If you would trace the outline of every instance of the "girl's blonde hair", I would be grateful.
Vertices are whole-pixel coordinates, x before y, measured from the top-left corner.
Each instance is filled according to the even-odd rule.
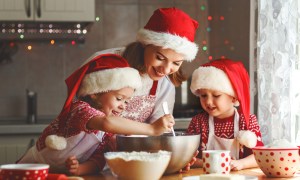
[[[122,55],[125,59],[127,59],[130,66],[136,69],[141,73],[146,73],[146,69],[144,63],[144,47],[142,43],[138,42],[134,42],[127,45]],[[183,83],[182,82],[187,80],[187,78],[182,71],[182,66],[181,66],[178,71],[172,74],[168,75],[169,78],[175,87],[179,86]]]

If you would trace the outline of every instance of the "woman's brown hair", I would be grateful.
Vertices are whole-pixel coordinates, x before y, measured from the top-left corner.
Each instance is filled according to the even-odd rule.
[[[142,43],[138,42],[134,42],[127,45],[122,55],[127,60],[131,67],[135,68],[136,69],[141,73],[146,73],[146,71],[144,63],[144,47]],[[171,81],[176,87],[181,85],[183,81],[186,81],[187,79],[187,78],[182,71],[182,66],[181,66],[178,71],[172,74],[168,75],[168,76]]]

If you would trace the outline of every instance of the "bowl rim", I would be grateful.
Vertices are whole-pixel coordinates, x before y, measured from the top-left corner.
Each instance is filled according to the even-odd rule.
[[[259,147],[255,147],[251,149],[254,150],[259,150],[274,151],[289,150],[300,150],[300,148],[298,147],[285,147],[287,148],[281,147],[267,147],[261,146]]]
[[[129,135],[117,134],[116,137],[133,138],[163,138],[161,137],[168,138],[184,137],[187,136],[201,136],[201,134],[199,133],[186,133],[184,131],[182,135],[179,135],[173,136],[172,133],[165,133],[159,136],[155,136],[141,135]]]
[[[49,165],[47,164],[36,164],[32,163],[34,164],[6,164],[0,165],[0,169],[3,170],[40,170],[49,169]]]

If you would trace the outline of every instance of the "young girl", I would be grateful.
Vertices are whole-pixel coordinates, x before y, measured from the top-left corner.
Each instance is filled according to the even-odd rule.
[[[138,71],[130,67],[126,60],[120,56],[112,54],[104,54],[98,56],[77,70],[70,76],[66,80],[68,88],[68,97],[60,114],[43,132],[34,146],[20,159],[18,163],[45,163],[50,165],[50,172],[68,172],[71,167],[65,167],[65,162],[68,157],[75,156],[79,162],[86,162],[79,174],[86,174],[99,171],[104,167],[105,161],[102,156],[104,151],[105,144],[107,139],[111,134],[103,135],[107,132],[122,134],[132,134],[159,135],[167,131],[174,125],[174,118],[170,115],[162,116],[159,120],[151,124],[140,123],[117,116],[125,109],[128,101],[133,94],[135,89],[141,86],[141,80]],[[72,101],[76,94],[79,99]]]
[[[250,114],[250,103],[249,80],[249,76],[242,63],[233,61],[229,59],[222,59],[218,60],[215,60],[201,66],[193,72],[191,86],[191,90],[195,95],[199,97],[203,112],[193,117],[191,122],[187,130],[190,133],[200,133],[201,137],[198,158],[193,167],[203,167],[202,156],[202,150],[215,150],[219,149],[226,150],[230,150],[232,159],[231,164],[232,170],[239,170],[258,166],[250,148],[257,146],[263,146],[261,139],[260,129],[255,115]]]

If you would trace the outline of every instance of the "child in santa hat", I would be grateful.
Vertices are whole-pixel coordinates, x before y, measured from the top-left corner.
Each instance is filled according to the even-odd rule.
[[[263,146],[260,129],[256,116],[250,113],[250,102],[249,77],[247,72],[242,63],[228,59],[220,59],[212,61],[201,66],[192,73],[192,80],[190,88],[193,94],[199,97],[201,106],[204,111],[201,113],[193,117],[186,132],[193,133],[197,133],[201,134],[198,158],[193,167],[205,167],[202,161],[202,150],[230,150],[232,159],[231,164],[231,170],[239,170],[254,167],[258,167],[251,149],[256,146]]]
[[[113,135],[109,133],[129,134],[160,135],[169,130],[174,124],[174,118],[170,115],[162,116],[159,120],[151,124],[137,122],[120,117],[120,113],[125,109],[127,103],[133,94],[135,89],[141,87],[141,79],[138,71],[130,67],[126,60],[120,56],[113,54],[104,54],[96,57],[81,67],[66,79],[66,83],[68,88],[68,97],[61,112],[57,118],[47,126],[35,145],[17,162],[20,163],[45,163],[50,165],[50,172],[72,172],[73,168],[69,166],[65,167],[65,162],[67,158],[74,156],[79,162],[83,164],[76,174],[86,174],[99,171],[104,167],[105,163],[103,156],[103,148],[108,137]],[[77,99],[73,99],[77,94]]]

